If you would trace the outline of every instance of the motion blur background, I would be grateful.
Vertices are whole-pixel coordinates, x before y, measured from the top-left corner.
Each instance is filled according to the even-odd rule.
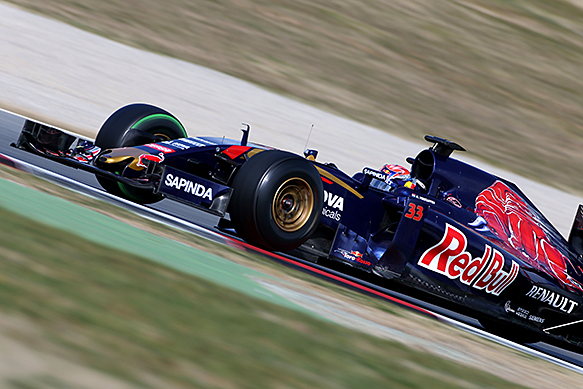
[[[465,146],[471,157],[580,196],[583,192],[582,161],[583,131],[582,94],[583,1],[459,0],[309,0],[280,1],[226,0],[11,0],[0,6],[0,106],[73,130],[96,131],[103,120],[118,106],[141,100],[164,107],[184,121],[191,135],[217,134],[216,127],[232,127],[231,136],[237,136],[240,121],[252,122],[252,140],[301,152],[311,124],[315,124],[314,143],[339,166],[362,167],[361,161],[400,162],[426,145],[421,139],[426,133],[448,138]],[[113,218],[168,237],[164,244],[195,246],[198,251],[171,259],[187,264],[194,258],[212,267],[219,260],[201,252],[209,252],[263,273],[288,300],[303,307],[300,312],[265,302],[149,260],[154,255],[134,256],[135,252],[120,251],[0,209],[0,387],[392,387],[510,387],[514,384],[536,387],[576,387],[581,375],[528,356],[395,306],[286,268],[263,257],[220,246],[143,220],[119,209],[0,167],[0,176],[83,205],[112,218],[100,224],[80,210],[72,211],[96,229],[114,224]],[[557,204],[545,204],[552,210],[562,207],[560,232],[568,231],[578,198],[570,195],[569,201],[539,186],[526,194],[557,198]],[[224,73],[292,99],[360,123],[338,120],[232,79],[219,86]],[[14,5],[122,43],[116,44],[45,19],[16,12]],[[9,209],[17,199],[31,213],[17,186],[5,186],[1,198]],[[35,205],[54,202],[35,192]],[[127,48],[125,44],[166,56],[162,57]],[[191,63],[218,70],[194,70]],[[379,135],[375,127],[397,137]],[[333,312],[321,321],[321,312]],[[8,187],[16,193],[8,200]],[[44,208],[68,207],[62,203]]]
[[[419,140],[425,134],[434,134],[457,141],[482,160],[570,192],[583,191],[583,113],[581,92],[583,88],[583,2],[579,0],[468,0],[446,1],[412,0],[304,0],[288,1],[236,0],[166,0],[88,1],[72,0],[11,0],[16,4],[121,42],[209,67],[408,139]]]

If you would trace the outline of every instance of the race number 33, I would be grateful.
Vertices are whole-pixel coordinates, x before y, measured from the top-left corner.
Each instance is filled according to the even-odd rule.
[[[409,207],[408,211],[404,216],[415,221],[420,221],[423,216],[424,209],[422,205],[415,204],[413,203],[409,203]]]

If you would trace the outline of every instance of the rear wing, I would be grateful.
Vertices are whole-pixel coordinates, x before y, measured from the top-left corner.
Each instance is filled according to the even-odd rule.
[[[575,217],[569,236],[568,241],[571,245],[577,254],[583,255],[583,205],[580,204],[577,210]]]

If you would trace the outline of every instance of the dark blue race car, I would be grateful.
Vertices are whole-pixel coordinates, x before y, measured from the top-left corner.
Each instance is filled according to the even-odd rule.
[[[27,121],[15,146],[93,173],[106,191],[139,203],[152,203],[168,197],[222,217],[218,227],[233,232],[248,243],[274,251],[290,252],[305,259],[333,266],[343,264],[361,272],[362,277],[405,287],[456,309],[469,312],[491,331],[523,341],[548,340],[578,347],[583,341],[583,232],[583,210],[579,207],[568,243],[514,184],[451,157],[452,152],[465,150],[457,144],[441,138],[425,136],[432,146],[409,159],[410,169],[392,165],[378,170],[366,167],[354,176],[347,175],[333,164],[316,162],[316,150],[308,150],[301,156],[249,142],[249,128],[244,129],[242,139],[238,141],[216,137],[189,137],[179,120],[165,110],[145,104],[133,104],[120,109],[107,119],[94,140],[80,139],[65,132],[33,121]]]

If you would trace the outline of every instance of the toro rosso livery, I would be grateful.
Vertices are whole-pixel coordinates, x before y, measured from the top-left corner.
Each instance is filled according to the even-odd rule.
[[[81,139],[43,124],[27,120],[15,146],[74,167],[94,173],[106,191],[139,203],[152,203],[168,197],[222,217],[218,228],[234,232],[244,241],[271,250],[282,251],[330,266],[345,264],[368,280],[404,286],[411,291],[472,314],[489,330],[527,341],[543,338],[577,346],[583,341],[583,243],[583,212],[579,209],[567,242],[514,184],[453,158],[451,153],[465,150],[456,143],[432,136],[425,137],[433,145],[409,159],[410,169],[390,164],[379,170],[367,167],[353,176],[343,173],[334,164],[316,162],[316,150],[308,150],[301,156],[249,142],[249,127],[243,130],[242,140],[237,141],[216,137],[189,137],[179,121],[167,111],[145,104],[134,104],[119,109],[104,123],[95,140]]]

